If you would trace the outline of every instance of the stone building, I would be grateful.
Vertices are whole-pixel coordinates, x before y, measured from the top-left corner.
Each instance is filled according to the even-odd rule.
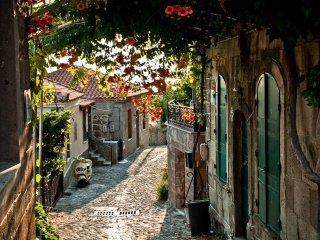
[[[205,161],[200,153],[200,145],[204,143],[205,139],[205,128],[201,127],[198,136],[198,125],[195,120],[191,121],[183,119],[181,113],[184,111],[196,112],[195,108],[173,101],[168,104],[168,120],[166,124],[168,153],[168,200],[171,207],[178,208],[185,207],[187,202],[197,199],[202,199],[207,197],[207,189],[206,185],[207,179],[207,162]]]
[[[83,88],[76,84],[72,87],[83,94],[82,99],[89,101],[95,101],[94,106],[90,107],[90,118],[88,124],[88,139],[93,142],[89,147],[89,150],[93,150],[97,154],[89,155],[89,158],[93,158],[95,163],[99,163],[96,160],[101,156],[103,159],[112,160],[112,164],[129,156],[135,152],[137,148],[149,145],[149,118],[147,114],[137,110],[130,98],[134,97],[139,98],[147,93],[147,91],[143,89],[139,91],[129,91],[126,99],[121,99],[117,96],[107,96],[98,86],[97,81],[94,75],[90,75],[88,83]],[[47,79],[49,82],[56,83],[66,87],[70,86],[72,78],[71,73],[64,69],[60,69],[48,74]],[[115,88],[110,90],[115,92]],[[113,152],[112,156],[108,153]]]
[[[310,107],[300,93],[306,88],[306,81],[299,84],[299,76],[309,68],[317,65],[320,59],[320,40],[310,37],[306,40],[299,39],[290,58],[280,39],[270,42],[266,31],[253,31],[246,34],[244,38],[233,37],[218,43],[207,51],[208,63],[206,70],[205,96],[206,102],[204,115],[206,116],[206,128],[201,134],[195,148],[196,128],[188,128],[177,113],[181,112],[181,105],[175,105],[175,113],[169,116],[167,126],[169,189],[169,203],[174,207],[178,208],[187,206],[188,201],[199,199],[198,191],[204,188],[204,193],[201,197],[209,197],[211,222],[222,226],[229,239],[239,238],[248,239],[320,239],[319,156],[320,116],[318,107]],[[199,171],[195,171],[194,166],[189,166],[189,153],[193,153]],[[297,66],[299,74],[293,76],[293,70],[288,66]],[[208,159],[201,154],[206,147],[208,151]]]
[[[207,125],[205,140],[209,145],[208,183],[210,203],[210,210],[215,221],[221,224],[230,238],[241,237],[248,239],[320,239],[320,210],[319,187],[318,182],[307,175],[295,152],[297,149],[292,145],[294,141],[294,133],[290,128],[291,121],[296,126],[299,142],[302,152],[306,156],[307,164],[314,173],[319,173],[319,144],[320,122],[319,108],[307,106],[307,102],[301,97],[301,91],[306,88],[305,82],[297,86],[297,94],[291,86],[296,79],[291,79],[289,64],[283,44],[279,39],[269,42],[269,38],[265,31],[254,31],[247,34],[240,45],[237,36],[219,43],[216,47],[212,46],[208,53],[212,63],[207,72],[208,80],[206,84],[208,102],[206,106],[206,111],[210,117]],[[306,40],[300,40],[294,49],[294,57],[290,59],[297,65],[300,73],[318,64],[320,57],[320,48],[319,39],[310,38]],[[290,102],[296,95],[297,100],[293,108]],[[296,118],[289,114],[292,109],[296,112]]]
[[[29,67],[28,54],[28,42],[24,16],[20,11],[16,0],[5,0],[0,2],[0,29],[1,33],[0,40],[0,111],[1,118],[0,123],[0,133],[1,131],[0,143],[0,239],[35,239],[35,215],[34,211],[35,203],[35,184],[33,160],[32,135],[30,99]]]

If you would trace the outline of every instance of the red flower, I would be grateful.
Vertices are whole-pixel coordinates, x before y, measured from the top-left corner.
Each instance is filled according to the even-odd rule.
[[[69,64],[64,63],[60,63],[59,67],[65,69],[69,68]]]
[[[37,15],[35,18],[34,16],[31,20],[32,25],[37,26],[39,25],[39,18]]]
[[[80,10],[80,11],[85,9],[86,5],[84,3],[80,2],[81,3],[77,3],[77,9]]]
[[[50,24],[54,21],[54,17],[51,15],[47,14],[46,16],[45,14],[46,21],[47,19],[48,24]]]
[[[156,73],[152,73],[151,75],[151,79],[152,77],[153,79],[157,77],[157,74]]]
[[[165,12],[167,15],[171,15],[174,11],[174,10],[173,6],[167,6],[165,10]]]
[[[178,10],[177,14],[180,16],[184,17],[184,16],[188,15],[188,11],[187,11],[186,7],[180,7]]]
[[[185,7],[188,13],[188,14],[192,14],[193,12],[194,11],[190,8],[192,7]]]
[[[64,57],[66,55],[67,51],[68,50],[63,50],[61,53],[61,57]]]
[[[129,45],[131,45],[135,44],[136,41],[135,40],[133,37],[129,37],[126,39],[126,43]]]
[[[46,27],[47,23],[47,22],[46,18],[41,18],[38,23],[40,28],[42,28]]]
[[[123,57],[122,53],[119,53],[116,59],[117,62],[121,64],[124,62],[124,55]]]

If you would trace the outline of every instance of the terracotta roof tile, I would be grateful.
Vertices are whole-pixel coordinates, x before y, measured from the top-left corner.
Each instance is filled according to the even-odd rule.
[[[77,82],[72,88],[73,89],[79,92],[83,93],[84,97],[90,99],[98,100],[99,99],[104,99],[115,100],[119,98],[117,97],[111,96],[106,96],[103,91],[99,88],[96,80],[94,76],[95,75],[91,75],[88,82],[83,89]],[[65,69],[59,69],[56,71],[52,72],[48,74],[46,78],[48,81],[62,85],[68,88],[69,87],[71,83],[72,77],[71,73],[69,72]],[[135,92],[129,92],[128,97],[139,95],[147,93],[147,89],[143,89],[143,90]]]

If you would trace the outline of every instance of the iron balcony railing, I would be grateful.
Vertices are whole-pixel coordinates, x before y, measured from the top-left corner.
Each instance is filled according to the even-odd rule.
[[[200,111],[197,111],[194,105],[189,104],[189,106],[186,106],[185,100],[177,100],[176,99],[169,101],[167,104],[167,119],[168,123],[174,125],[196,131],[198,130],[199,124],[197,121],[197,113]],[[189,112],[189,111],[193,112],[195,115],[194,120],[190,120],[183,118],[183,113],[185,112]],[[206,127],[202,126],[200,127],[203,129]]]

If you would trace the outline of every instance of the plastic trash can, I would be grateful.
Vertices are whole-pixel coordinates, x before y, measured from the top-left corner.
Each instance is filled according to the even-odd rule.
[[[190,201],[187,203],[188,207],[188,212],[191,231],[191,235],[193,236],[197,236],[208,235],[210,234],[211,225],[209,211],[209,200],[193,200],[195,201]]]

